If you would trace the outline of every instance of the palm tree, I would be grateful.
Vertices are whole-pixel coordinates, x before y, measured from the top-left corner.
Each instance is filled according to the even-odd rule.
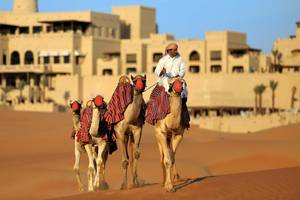
[[[278,82],[273,80],[271,80],[269,84],[270,87],[272,91],[272,108],[271,112],[274,112],[275,110],[275,91],[278,85]]]
[[[273,73],[277,65],[277,60],[278,50],[276,49],[277,50],[272,50],[273,59],[274,59],[272,70]]]
[[[259,113],[262,114],[263,113],[262,110],[262,95],[264,92],[266,88],[267,87],[263,84],[261,84],[257,86],[258,88],[257,89],[259,100]]]
[[[272,54],[274,59],[273,66],[272,72],[273,71],[281,71],[281,65],[280,65],[282,57],[282,53],[281,53],[276,49],[277,50],[272,50]]]
[[[292,88],[291,103],[291,109],[294,109],[294,104],[296,100],[297,102],[297,98],[295,97],[297,88],[295,87],[297,86],[293,86]]]
[[[259,89],[259,85],[257,85],[255,86],[253,91],[254,91],[255,98],[255,102],[254,113],[257,114],[258,108],[258,97]]]

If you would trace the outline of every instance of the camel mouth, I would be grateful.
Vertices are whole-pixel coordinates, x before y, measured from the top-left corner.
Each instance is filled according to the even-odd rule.
[[[172,83],[171,88],[173,89],[171,90],[178,94],[181,94],[183,90],[183,82],[181,80],[177,79]]]
[[[101,95],[97,95],[94,99],[93,97],[93,101],[96,107],[102,107],[104,104],[104,99]]]
[[[139,92],[143,92],[145,89],[145,84],[146,86],[145,82],[146,80],[139,78],[133,81],[135,90]]]
[[[70,108],[71,108],[73,112],[77,112],[80,111],[81,107],[81,102],[76,100],[72,101],[70,103]]]

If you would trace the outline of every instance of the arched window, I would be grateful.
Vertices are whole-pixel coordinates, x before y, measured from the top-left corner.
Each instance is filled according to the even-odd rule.
[[[28,64],[34,64],[34,56],[32,51],[27,51],[26,50],[25,55],[24,61],[25,65]]]
[[[15,52],[12,52],[11,57],[11,65],[19,65],[20,63],[20,56],[18,52],[17,51],[13,51]]]
[[[244,71],[244,67],[242,66],[235,66],[232,68],[232,72],[235,73],[243,73]]]
[[[197,51],[193,51],[190,53],[189,60],[192,61],[200,61],[200,56],[198,52]]]

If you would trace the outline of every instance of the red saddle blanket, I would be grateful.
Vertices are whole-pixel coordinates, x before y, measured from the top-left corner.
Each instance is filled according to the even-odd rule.
[[[149,102],[147,103],[146,114],[145,118],[146,117],[145,121],[150,124],[153,125],[159,120],[163,119],[166,115],[170,113],[170,105],[168,95],[164,88],[164,87],[157,85],[156,86],[153,90],[150,96]]]
[[[157,121],[162,119],[166,117],[166,115],[170,113],[170,105],[169,96],[167,92],[165,91],[164,87],[157,85],[153,90],[150,96],[150,100],[147,104],[145,120],[146,122],[152,125],[156,124]],[[190,126],[189,121],[190,123],[190,118],[186,102],[187,99],[182,99],[182,105],[181,110],[182,108],[181,116],[181,120],[180,122],[182,127],[187,128],[191,127]]]
[[[91,126],[92,120],[92,115],[93,111],[91,105],[90,107],[86,107],[83,111],[81,117],[81,127],[78,132],[77,135],[77,142],[78,142],[83,145],[91,142],[91,138],[89,134],[89,130]]]
[[[127,107],[133,100],[133,86],[129,83],[119,83],[113,94],[111,99],[108,105],[108,107],[104,115],[105,119],[108,124],[114,124],[124,119],[124,113]]]

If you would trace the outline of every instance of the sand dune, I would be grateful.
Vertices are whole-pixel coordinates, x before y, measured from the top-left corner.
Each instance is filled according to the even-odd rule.
[[[167,194],[160,185],[161,179],[161,171],[159,163],[159,155],[152,127],[146,125],[143,132],[141,158],[139,162],[139,173],[141,178],[145,180],[148,185],[144,187],[125,191],[119,191],[121,180],[120,152],[116,152],[109,158],[106,176],[111,189],[105,192],[79,193],[72,170],[73,162],[73,142],[70,138],[71,118],[71,113],[35,113],[0,110],[0,139],[1,143],[0,152],[0,199],[117,199],[209,199],[300,199],[300,192],[298,192],[300,184],[300,124],[283,127],[246,135],[233,135],[204,130],[192,127],[186,135],[177,155],[178,169],[185,181],[177,184],[177,193]],[[86,177],[87,161],[84,155],[81,166],[82,176]]]

